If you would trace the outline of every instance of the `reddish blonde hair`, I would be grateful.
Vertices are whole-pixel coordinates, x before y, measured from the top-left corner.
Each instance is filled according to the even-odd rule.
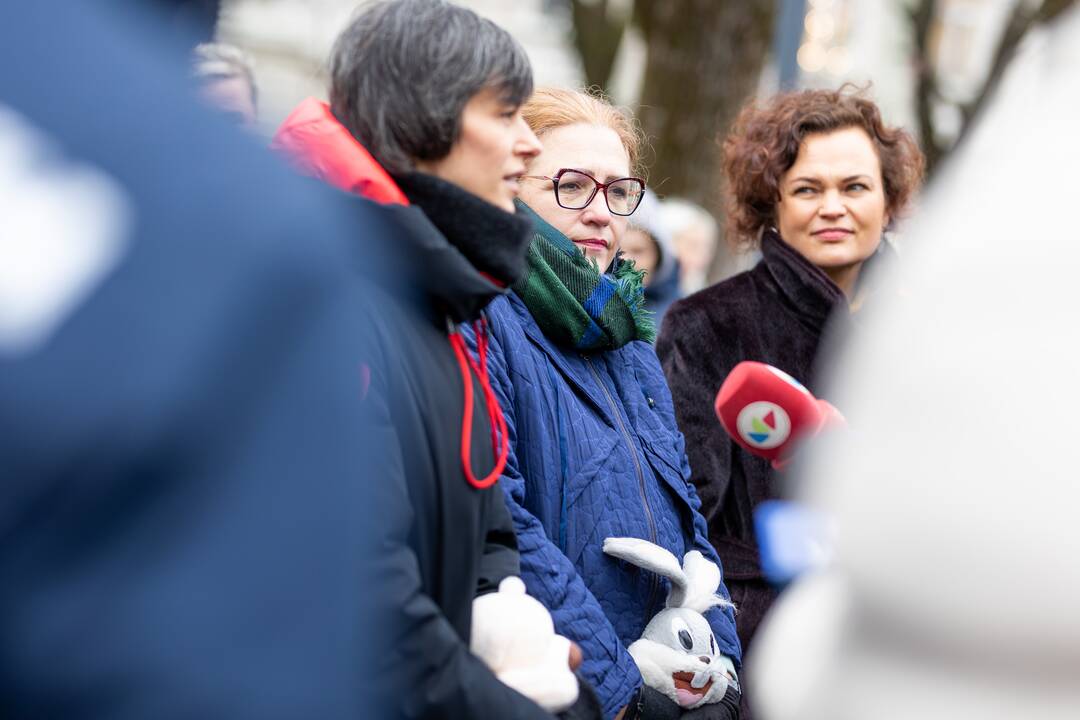
[[[580,123],[603,126],[611,129],[617,134],[629,157],[631,172],[636,171],[641,150],[642,138],[639,127],[629,113],[613,105],[599,92],[591,89],[579,91],[547,86],[536,89],[522,107],[523,118],[538,137],[556,128]]]

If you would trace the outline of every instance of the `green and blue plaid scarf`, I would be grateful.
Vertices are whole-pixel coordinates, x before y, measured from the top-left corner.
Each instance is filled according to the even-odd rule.
[[[612,274],[602,274],[594,260],[589,259],[565,236],[541,218],[523,202],[516,201],[519,213],[533,221],[536,231],[529,246],[526,272],[512,288],[524,302],[545,335],[557,344],[585,351],[609,350],[618,348],[633,340],[654,341],[655,329],[651,314],[644,307],[643,271],[636,270],[631,261],[619,259]]]

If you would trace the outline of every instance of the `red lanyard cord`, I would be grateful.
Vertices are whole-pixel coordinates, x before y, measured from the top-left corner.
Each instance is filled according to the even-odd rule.
[[[482,318],[473,325],[476,334],[479,363],[468,353],[464,340],[451,323],[449,327],[449,339],[457,360],[464,384],[464,406],[461,437],[461,461],[467,481],[478,489],[488,488],[496,482],[505,468],[509,452],[508,432],[505,418],[491,385],[487,367],[487,356],[488,340],[486,319]],[[471,436],[474,399],[470,367],[480,380],[481,388],[487,407],[493,455],[496,460],[495,468],[485,477],[479,480],[474,474],[471,465]]]

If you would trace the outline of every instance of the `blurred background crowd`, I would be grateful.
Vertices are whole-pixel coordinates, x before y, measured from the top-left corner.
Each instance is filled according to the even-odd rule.
[[[599,87],[618,104],[633,108],[649,141],[644,164],[649,171],[650,186],[660,197],[690,201],[718,218],[722,213],[719,150],[717,143],[746,99],[793,87],[837,87],[846,82],[868,87],[887,120],[910,129],[927,156],[929,178],[969,129],[1020,48],[1044,43],[1047,26],[1074,3],[1068,1],[1014,2],[1007,0],[757,0],[737,3],[700,0],[466,0],[461,4],[500,24],[522,43],[532,62],[537,86]],[[326,57],[333,41],[358,6],[350,0],[224,0],[217,39],[243,49],[257,69],[260,98],[257,124],[267,138],[302,97],[326,95]],[[736,256],[703,220],[693,223],[688,212],[677,210],[662,224],[682,262],[682,291],[688,293],[747,268],[754,259]]]

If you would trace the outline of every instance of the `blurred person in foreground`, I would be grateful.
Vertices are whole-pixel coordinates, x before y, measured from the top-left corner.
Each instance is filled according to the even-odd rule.
[[[221,0],[104,0],[115,5],[123,5],[140,10],[149,9],[157,16],[160,29],[154,33],[155,41],[180,43],[186,52],[200,43],[212,42],[220,16]]]
[[[652,347],[653,325],[643,306],[641,273],[617,253],[644,190],[644,180],[634,176],[640,139],[630,118],[601,98],[565,89],[543,88],[536,91],[523,108],[524,119],[543,144],[543,152],[529,157],[518,208],[534,222],[526,269],[507,293],[488,306],[487,358],[492,385],[505,412],[512,447],[501,479],[521,548],[522,577],[531,593],[551,610],[557,632],[580,644],[584,657],[582,673],[596,689],[607,717],[679,717],[680,709],[671,700],[645,685],[628,647],[665,603],[661,578],[603,554],[605,537],[638,537],[660,545],[679,558],[695,548],[720,565],[707,537],[663,375]],[[740,656],[730,604],[707,611],[720,662],[733,675]],[[728,718],[739,697],[733,682],[724,703],[710,706],[698,716]]]
[[[1076,269],[1080,263],[1076,232],[1063,228],[1054,209],[1073,203],[1080,146],[1071,141],[1080,107],[1080,10],[1077,6],[1014,60],[978,123],[926,194],[919,216],[905,230],[905,261],[876,282],[904,288],[903,300],[889,292],[867,309],[874,321],[829,359],[828,386],[849,420],[849,432],[821,438],[797,470],[797,498],[832,517],[837,527],[833,567],[795,581],[762,625],[750,663],[754,707],[765,720],[898,720],[902,719],[1071,720],[1080,716],[1080,562],[1080,487],[1068,437],[1075,432],[1080,393],[1074,370],[1080,331],[1076,322]]]
[[[0,499],[0,706],[7,718],[348,718],[380,716],[357,690],[369,649],[359,639],[377,635],[363,578],[378,516],[369,512],[375,454],[364,412],[359,364],[368,353],[356,330],[345,242],[384,232],[374,214],[303,182],[239,136],[235,129],[191,102],[186,52],[181,43],[156,42],[172,32],[148,6],[139,11],[121,2],[0,3]]]
[[[669,228],[665,225],[660,201],[651,190],[647,189],[640,205],[632,216],[620,247],[622,253],[626,259],[634,262],[635,268],[644,272],[643,278],[645,307],[652,315],[654,327],[661,327],[664,314],[671,303],[682,297],[679,285],[680,267],[671,242]]]
[[[257,88],[252,60],[236,46],[220,43],[204,43],[197,46],[192,53],[192,73],[198,84],[201,96],[208,103],[235,119],[239,126],[253,128],[257,118]]]
[[[355,265],[362,267],[369,251],[388,252],[389,278],[372,278],[380,287],[399,283],[407,292],[388,291],[381,314],[369,318],[376,348],[391,348],[371,366],[371,397],[385,421],[375,440],[393,455],[377,494],[390,532],[380,540],[381,572],[372,588],[385,615],[399,619],[403,632],[376,652],[385,655],[385,668],[364,682],[379,689],[402,717],[546,718],[551,715],[501,682],[469,648],[474,597],[496,589],[503,578],[520,574],[513,524],[497,485],[509,448],[502,412],[490,389],[488,356],[465,347],[460,328],[474,325],[482,343],[486,337],[482,309],[523,275],[531,225],[513,206],[527,161],[540,151],[540,144],[521,116],[521,104],[532,91],[532,71],[523,49],[505,31],[469,10],[436,0],[403,0],[366,5],[336,41],[330,64],[330,105],[305,100],[284,122],[273,142],[305,171],[350,192],[376,200],[395,233],[381,248],[358,237]],[[595,699],[584,691],[573,713],[588,713]]]
[[[844,88],[840,91],[812,90],[777,95],[764,104],[744,107],[724,144],[729,236],[739,243],[761,248],[762,259],[754,268],[675,303],[669,311],[657,348],[673,393],[679,425],[687,437],[687,449],[709,528],[710,540],[726,564],[728,585],[739,611],[738,628],[744,651],[749,651],[758,624],[776,595],[762,575],[753,519],[757,504],[779,496],[776,480],[769,462],[740,448],[718,422],[713,405],[717,391],[734,366],[744,360],[766,362],[790,374],[815,392],[817,351],[826,323],[835,315],[844,324],[868,288],[861,270],[884,248],[883,233],[906,208],[922,177],[923,157],[909,133],[885,124],[875,103]]]

